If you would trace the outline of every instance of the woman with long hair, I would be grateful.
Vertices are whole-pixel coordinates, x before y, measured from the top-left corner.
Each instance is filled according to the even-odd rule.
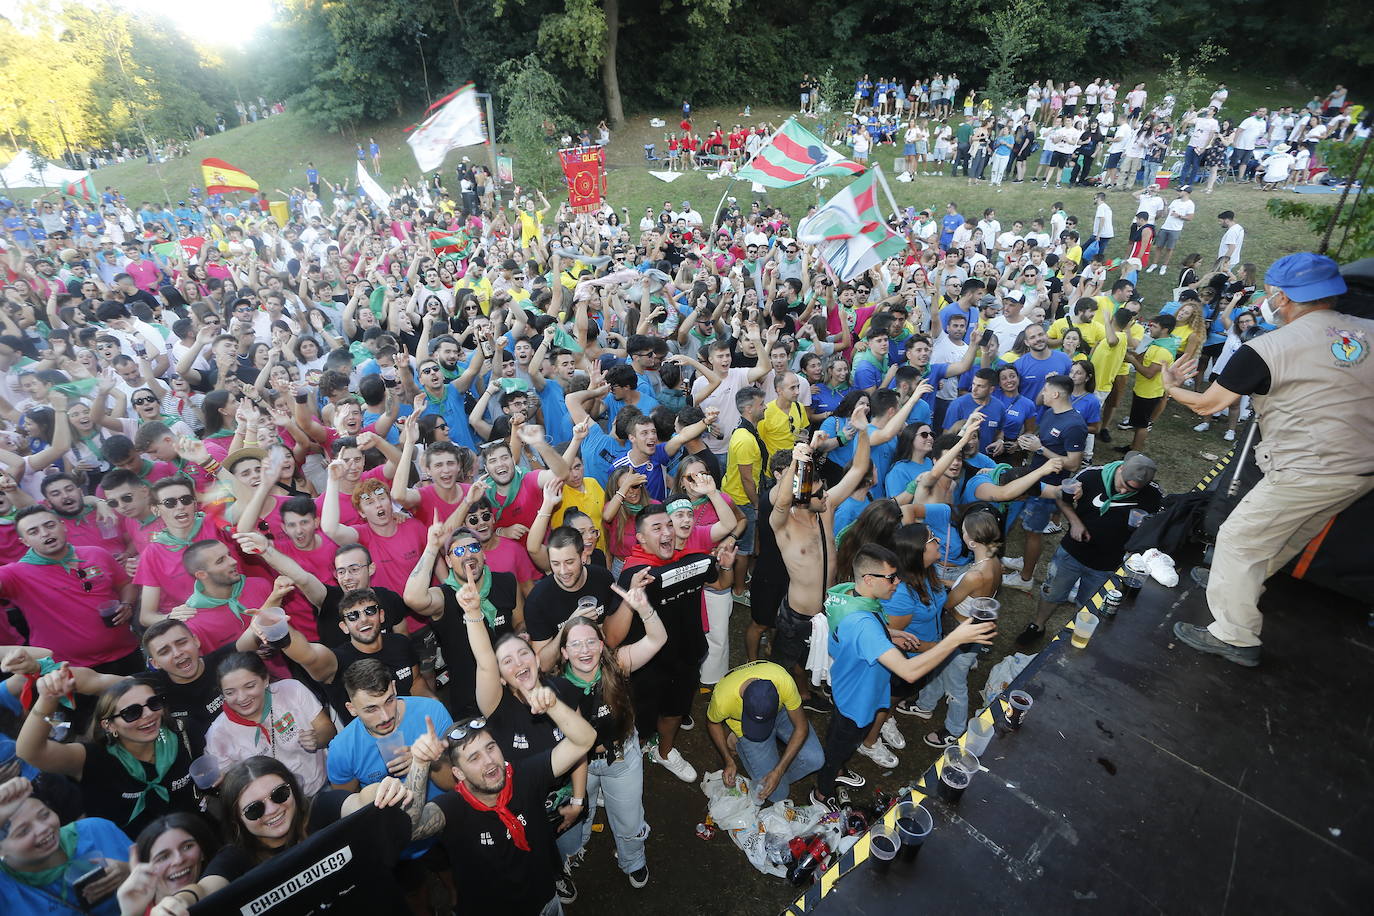
[[[887,473],[885,481],[885,492],[893,497],[906,491],[915,480],[934,465],[929,456],[934,444],[934,430],[930,423],[910,423],[904,426],[898,437],[894,455],[896,459]]]
[[[130,874],[119,887],[117,894],[122,916],[140,916],[149,912],[155,903],[198,881],[205,867],[220,847],[219,840],[206,820],[197,814],[179,812],[158,818],[138,835],[135,845],[136,856],[130,859]]]
[[[216,672],[224,702],[222,710],[206,732],[206,753],[215,758],[222,773],[248,757],[261,755],[280,760],[290,768],[309,798],[326,784],[325,749],[337,731],[328,711],[308,688],[298,681],[290,679],[271,682],[266,666],[256,653],[234,651],[221,661]]]
[[[165,699],[137,678],[116,679],[101,691],[94,710],[90,739],[68,744],[51,740],[49,720],[77,689],[76,675],[65,664],[41,676],[37,683],[37,697],[16,741],[17,757],[46,773],[67,776],[79,783],[85,812],[90,816],[106,818],[127,832],[134,834],[159,816],[176,811],[195,811],[198,803],[189,773],[191,759],[188,743],[162,722]],[[103,677],[97,686],[109,683]]]
[[[1096,386],[1095,369],[1090,360],[1074,361],[1068,374],[1074,385],[1071,397],[1071,404],[1084,420],[1089,432],[1084,452],[1083,465],[1087,466],[1094,450],[1095,434],[1100,431],[1102,418],[1101,403],[1096,396],[1095,391]]]
[[[827,436],[822,447],[826,453],[824,461],[819,468],[828,484],[833,485],[841,479],[852,461],[856,444],[855,439],[858,429],[854,421],[855,410],[859,411],[866,429],[868,421],[869,395],[864,389],[851,388],[835,407],[830,417],[821,424],[821,431]]]
[[[627,465],[613,469],[606,489],[610,494],[606,500],[602,512],[602,520],[606,527],[606,537],[612,563],[611,572],[618,576],[626,558],[636,547],[635,528],[635,516],[653,502],[645,486],[646,478]]]
[[[236,415],[240,398],[232,392],[221,389],[208,393],[202,403],[205,424],[201,436],[213,459],[222,462],[227,457],[228,449],[236,429]]]
[[[634,708],[629,675],[649,661],[665,645],[668,634],[641,587],[626,591],[613,586],[637,614],[643,626],[644,637],[613,650],[605,641],[600,625],[586,617],[572,617],[563,628],[559,638],[560,670],[551,685],[562,700],[576,710],[597,730],[597,740],[589,756],[586,789],[586,809],[595,810],[598,796],[603,799],[617,851],[617,863],[634,887],[642,887],[648,878],[644,848],[649,829],[643,816],[643,757],[634,723]],[[585,818],[580,832],[579,855],[591,838],[593,817]]]
[[[850,363],[838,352],[825,359],[820,382],[812,386],[812,408],[830,415],[834,413],[845,398],[853,390],[850,378]]]
[[[1090,354],[1086,347],[1081,329],[1071,325],[1063,333],[1061,340],[1062,352],[1072,360],[1077,361],[1090,361]]]

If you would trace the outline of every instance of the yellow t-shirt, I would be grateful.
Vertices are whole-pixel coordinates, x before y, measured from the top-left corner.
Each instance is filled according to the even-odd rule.
[[[743,489],[740,474],[740,466],[750,466],[754,470],[752,475],[756,490],[762,477],[762,456],[755,437],[745,429],[737,428],[730,437],[727,453],[727,469],[721,489],[738,505],[745,506],[753,505]]]
[[[741,695],[741,686],[746,680],[763,679],[773,683],[779,695],[780,711],[800,709],[801,700],[798,689],[792,676],[781,666],[768,661],[760,660],[745,664],[731,671],[716,684],[707,711],[708,721],[726,724],[737,737],[742,737],[743,699]]]
[[[562,525],[565,514],[568,509],[577,508],[592,518],[601,534],[596,545],[604,551],[607,547],[606,543],[605,526],[602,520],[602,512],[605,502],[605,492],[600,482],[593,478],[584,478],[582,491],[565,485],[562,494],[562,502],[551,518],[549,527],[550,531]]]
[[[760,435],[771,454],[777,454],[784,451],[790,452],[797,442],[796,433],[807,431],[807,420],[804,410],[800,404],[794,403],[789,411],[784,412],[774,400],[766,405],[764,416],[757,426]]]
[[[1116,377],[1126,366],[1124,355],[1129,342],[1125,334],[1117,334],[1117,345],[1111,347],[1105,339],[1095,345],[1091,356],[1098,392],[1107,393],[1111,391]]]
[[[1151,379],[1137,370],[1133,388],[1135,396],[1145,398],[1155,398],[1162,397],[1165,392],[1164,375],[1162,370]],[[1174,356],[1165,348],[1152,343],[1145,351],[1142,357],[1142,366],[1150,366],[1158,364],[1168,366],[1174,362]]]
[[[1071,323],[1067,316],[1053,322],[1047,332],[1048,338],[1056,340],[1061,340],[1069,327],[1078,329],[1083,340],[1085,349],[1089,351],[1105,338],[1105,328],[1094,320],[1084,324]]]
[[[490,279],[484,275],[479,281],[474,281],[467,277],[460,279],[455,285],[455,290],[471,289],[475,297],[481,305],[484,314],[489,314],[493,289]]]
[[[1067,249],[1063,257],[1067,260],[1071,260],[1081,268],[1083,266],[1082,253],[1082,246],[1076,245]]]
[[[532,215],[526,210],[518,211],[521,230],[521,246],[527,246],[533,241],[542,241],[542,222],[547,210],[538,210]]]
[[[1190,337],[1193,332],[1192,326],[1187,324],[1176,325],[1171,335],[1179,340],[1178,352],[1183,352]]]

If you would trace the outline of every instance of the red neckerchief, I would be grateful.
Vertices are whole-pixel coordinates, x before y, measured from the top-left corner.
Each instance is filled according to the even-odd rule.
[[[642,546],[637,543],[630,554],[626,556],[623,568],[631,568],[637,566],[643,566],[658,567],[666,565],[674,561],[675,556],[665,560],[653,553],[645,550]]]
[[[457,780],[456,790],[469,805],[479,811],[492,811],[496,813],[501,822],[506,828],[515,846],[524,851],[530,851],[530,847],[526,838],[524,826],[508,807],[513,795],[513,769],[509,761],[506,765],[506,776],[504,785],[494,806],[489,806],[480,801],[472,794],[464,780]]]
[[[238,713],[225,704],[223,710],[227,718],[233,723],[261,730],[263,738],[270,746],[272,742],[272,736],[268,725],[263,721],[257,721],[246,717]]]

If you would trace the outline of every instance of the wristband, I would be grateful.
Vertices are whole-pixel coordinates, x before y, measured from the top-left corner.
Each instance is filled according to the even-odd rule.
[[[567,804],[580,807],[584,806],[586,801],[585,797],[569,797]]]
[[[472,624],[485,622],[485,617],[479,616],[474,618],[463,615],[463,620],[467,623]]]
[[[267,645],[273,649],[280,651],[284,651],[291,643],[291,636],[289,630],[287,635],[279,639],[267,641]]]
[[[301,404],[306,404],[308,401],[308,395],[304,394],[297,394],[294,399],[296,403]]]
[[[199,902],[201,898],[199,892],[192,888],[183,888],[174,893],[174,897],[178,896],[182,893],[191,893],[194,898],[193,903]]]
[[[222,467],[221,463],[217,460],[211,458],[202,464],[202,468],[210,474],[218,474]]]

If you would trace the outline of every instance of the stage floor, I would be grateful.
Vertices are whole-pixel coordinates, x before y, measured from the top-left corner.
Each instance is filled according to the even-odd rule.
[[[1086,650],[1073,649],[1063,634],[1016,683],[1036,699],[1020,732],[999,732],[982,758],[983,767],[956,809],[927,798],[937,825],[914,867],[895,862],[887,876],[876,875],[867,860],[834,882],[823,896],[820,884],[786,912],[878,916],[958,909],[969,912],[1242,913],[1370,912],[1374,889],[1374,636],[1365,606],[1282,576],[1272,583],[1264,598],[1266,655],[1260,668],[1248,670],[1194,651],[1172,638],[1174,621],[1207,622],[1205,594],[1184,571],[1175,590],[1148,583],[1134,604],[1102,623]]]

